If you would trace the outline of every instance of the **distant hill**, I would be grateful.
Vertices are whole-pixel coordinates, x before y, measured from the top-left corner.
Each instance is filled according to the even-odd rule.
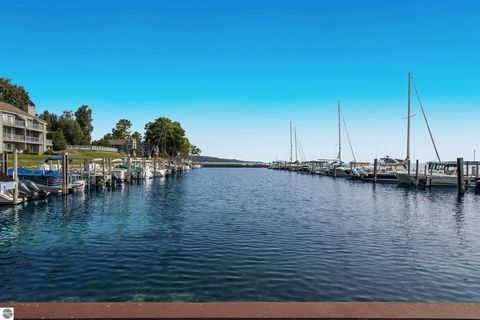
[[[193,161],[198,162],[232,162],[239,163],[237,162],[246,163],[251,163],[260,162],[258,161],[248,161],[233,159],[228,159],[215,157],[205,156],[192,156],[190,157]]]

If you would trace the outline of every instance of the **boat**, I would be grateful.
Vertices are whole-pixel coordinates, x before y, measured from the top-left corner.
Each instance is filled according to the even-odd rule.
[[[17,189],[18,184],[17,182],[12,180],[12,178],[2,173],[0,173],[0,204],[18,204],[23,202],[27,199],[21,195],[19,193],[16,199],[15,200],[14,194],[14,190]]]
[[[18,186],[19,194],[26,198],[26,199],[35,201],[47,199],[51,192],[46,191],[38,187],[34,182],[27,180],[22,180],[18,182]]]
[[[336,177],[347,177],[351,176],[351,169],[341,160],[342,156],[341,135],[341,117],[340,100],[337,101],[338,119],[338,153],[336,159],[327,164],[322,173],[325,175]],[[353,149],[351,145],[349,137],[348,137],[353,156],[355,159],[355,155],[353,153]]]
[[[451,161],[449,162],[441,161],[426,115],[421,102],[411,73],[408,73],[408,98],[407,131],[407,153],[406,158],[404,161],[408,167],[406,171],[395,173],[396,177],[401,184],[409,184],[431,186],[458,186],[458,179],[456,174],[457,170],[457,163]],[[411,87],[412,81],[414,86],[421,109],[430,137],[438,161],[432,161],[427,163],[428,167],[428,173],[426,169],[423,173],[419,172],[419,168],[416,168],[413,172],[408,164],[410,161],[410,144],[411,108]],[[467,176],[467,185],[469,182]]]
[[[62,159],[61,155],[47,157],[43,163],[36,169],[32,169],[21,167],[17,169],[18,180],[27,180],[33,182],[37,187],[46,192],[54,193],[58,193],[62,192],[62,173],[59,171],[50,169],[55,166],[51,163],[56,160],[57,162],[56,168],[60,168],[60,162]],[[82,191],[85,187],[85,182],[79,175],[71,173],[69,176],[68,182],[69,184],[68,189],[75,191]],[[13,169],[8,169],[7,174],[8,176],[13,177]],[[70,163],[73,159],[70,155],[67,159]]]
[[[392,158],[387,155],[383,158],[379,158],[377,165],[376,172],[374,172],[375,167],[371,166],[367,166],[360,170],[356,169],[356,170],[360,175],[360,179],[364,181],[369,181],[398,183],[399,181],[397,174],[403,173],[407,173],[407,166],[404,160]]]
[[[423,171],[417,171],[417,170],[409,175],[405,172],[397,174],[399,181],[404,184],[409,184],[419,186],[427,186],[450,187],[458,187],[458,178],[457,173],[458,169],[458,165],[456,161],[444,161],[442,162],[428,162]],[[464,180],[466,185],[474,187],[476,177],[473,175],[465,175]]]
[[[122,159],[114,159],[111,161],[112,165],[111,171],[112,177],[112,178],[115,182],[120,183],[127,180],[128,174],[128,172],[127,165],[124,164]]]

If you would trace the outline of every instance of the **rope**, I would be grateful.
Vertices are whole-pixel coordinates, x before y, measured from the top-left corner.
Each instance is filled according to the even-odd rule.
[[[296,139],[300,153],[300,156],[302,161],[306,161],[306,158],[302,147],[300,143],[300,141],[298,137],[298,134],[296,134],[297,139]]]
[[[356,163],[356,158],[354,152],[349,135],[346,124],[343,114],[343,112],[341,112],[341,116],[344,126],[348,140],[349,144],[352,154],[354,160]]]
[[[426,125],[432,142],[438,161],[441,162],[439,154],[433,137],[424,109],[418,92],[417,87],[414,80],[412,75],[412,81],[415,91],[419,104],[421,108]]]

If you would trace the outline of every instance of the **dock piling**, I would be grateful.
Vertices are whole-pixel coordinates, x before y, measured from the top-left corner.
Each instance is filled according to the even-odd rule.
[[[373,176],[373,180],[376,184],[377,180],[377,169],[378,159],[375,158],[374,161]]]
[[[4,151],[2,154],[2,173],[6,175],[7,175],[8,171],[8,155],[7,151]]]
[[[419,160],[417,158],[416,162],[415,175],[415,184],[417,187],[419,183],[418,176],[419,164]]]
[[[102,157],[102,175],[103,179],[102,184],[103,188],[105,186],[107,182],[106,171],[106,161],[105,157]]]
[[[458,193],[460,194],[464,194],[465,192],[465,188],[463,178],[463,167],[464,165],[463,158],[457,158],[457,177]]]
[[[68,156],[68,152],[64,152],[62,158],[62,193],[63,195],[67,195],[68,193],[68,183],[69,169]]]
[[[16,148],[15,148],[13,152],[13,173],[12,173],[14,180],[16,183],[15,188],[13,194],[14,204],[17,204],[18,202],[18,197],[19,193],[18,182],[19,181],[18,176],[18,152]]]

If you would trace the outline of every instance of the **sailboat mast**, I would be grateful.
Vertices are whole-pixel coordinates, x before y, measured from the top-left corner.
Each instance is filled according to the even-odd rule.
[[[409,71],[408,76],[408,105],[407,124],[407,148],[406,161],[410,160],[410,135],[411,115],[411,74]]]
[[[341,161],[341,131],[340,108],[340,101],[339,99],[337,103],[338,107],[338,143],[339,147],[338,154],[338,160]]]
[[[296,164],[298,162],[298,158],[297,155],[298,151],[297,140],[296,127],[294,127],[294,131],[295,143],[295,158],[296,162],[295,160]]]
[[[290,120],[290,163],[292,163],[293,149],[292,134],[292,123]]]

